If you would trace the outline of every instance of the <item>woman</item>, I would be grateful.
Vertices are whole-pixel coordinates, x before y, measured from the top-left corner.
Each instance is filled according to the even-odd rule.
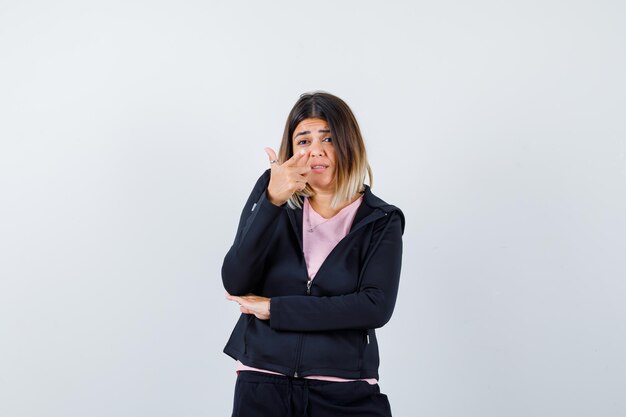
[[[228,299],[238,303],[242,313],[223,352],[238,360],[233,416],[391,416],[388,399],[377,386],[379,357],[375,329],[384,325],[391,317],[397,294],[401,264],[404,217],[400,210],[373,195],[364,181],[371,173],[359,127],[353,114],[344,101],[328,93],[318,92],[302,95],[288,116],[278,157],[272,149],[266,148],[271,167],[257,181],[243,209],[234,243],[224,259],[222,276]]]

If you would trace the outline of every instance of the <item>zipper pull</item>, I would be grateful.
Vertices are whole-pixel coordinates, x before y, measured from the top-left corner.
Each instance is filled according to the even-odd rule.
[[[310,291],[312,283],[312,279],[309,278],[307,282],[307,287],[306,294],[309,295],[310,295]]]

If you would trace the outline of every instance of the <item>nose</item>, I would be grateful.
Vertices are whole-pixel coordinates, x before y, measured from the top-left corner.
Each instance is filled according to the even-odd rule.
[[[324,150],[322,144],[318,141],[313,141],[310,147],[311,156],[323,156],[324,154]]]

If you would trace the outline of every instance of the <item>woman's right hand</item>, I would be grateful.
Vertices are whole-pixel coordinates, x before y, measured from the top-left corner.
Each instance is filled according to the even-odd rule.
[[[277,162],[277,157],[275,151],[271,148],[264,148],[269,158],[271,166],[271,175],[269,184],[267,190],[267,196],[271,203],[278,206],[285,204],[292,195],[297,191],[303,190],[306,186],[308,176],[311,170],[308,164],[310,152],[303,150],[293,155],[290,159],[281,164]]]

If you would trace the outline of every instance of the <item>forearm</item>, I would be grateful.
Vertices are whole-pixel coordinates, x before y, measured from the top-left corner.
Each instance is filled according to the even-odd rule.
[[[222,278],[225,289],[232,294],[244,294],[251,291],[257,285],[264,267],[264,262],[267,256],[269,248],[267,244],[268,238],[272,234],[283,208],[274,205],[266,199],[266,195],[262,196],[252,211],[242,231],[233,244],[225,257],[222,268]]]
[[[369,329],[382,327],[391,317],[396,300],[386,300],[384,294],[379,291],[365,291],[357,293],[331,297],[297,296],[274,297],[271,302],[270,325],[273,329],[287,331],[319,331],[349,329]]]
[[[318,331],[342,329],[366,329],[382,327],[391,317],[396,301],[401,269],[402,247],[402,229],[400,219],[396,216],[386,227],[372,256],[363,268],[358,290],[348,294],[332,296],[299,295],[293,296],[272,297],[270,320],[271,327],[277,330],[302,331]],[[316,279],[325,279],[316,275]]]
[[[266,197],[266,189],[269,179],[269,172],[266,171],[258,180],[249,196],[241,214],[235,239],[224,259],[221,272],[224,288],[231,294],[244,294],[252,291],[258,284],[260,280],[268,250],[267,240],[271,235],[284,208],[273,205]]]

